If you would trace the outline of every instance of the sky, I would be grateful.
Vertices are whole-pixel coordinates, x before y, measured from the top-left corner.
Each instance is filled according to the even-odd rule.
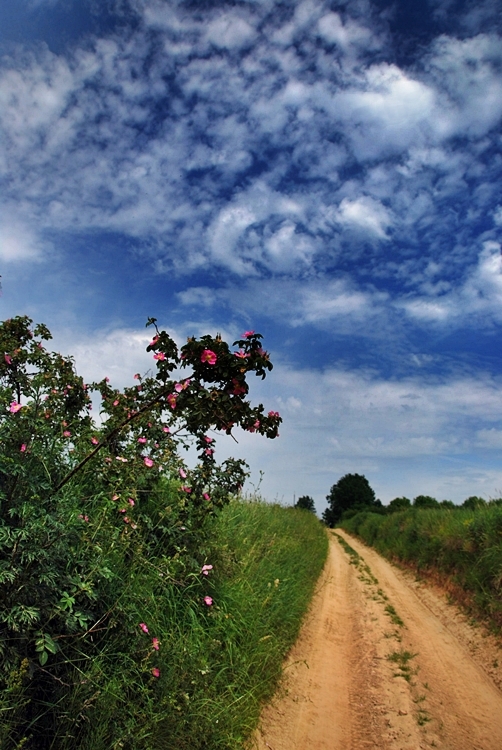
[[[303,494],[312,496],[320,513],[331,487],[346,473],[364,474],[382,502],[425,494],[459,503],[472,494],[488,498],[502,496],[502,359],[499,340],[502,317],[502,7],[497,0],[287,0],[192,0],[1,0],[0,11],[0,318],[27,315],[52,329],[55,349],[75,356],[77,371],[89,380],[109,376],[116,386],[131,385],[134,373],[152,368],[145,322],[151,315],[182,344],[187,336],[220,332],[232,342],[249,328],[261,332],[275,368],[265,381],[251,382],[251,397],[283,415],[280,437],[274,441],[244,432],[220,441],[219,457],[246,457],[253,472],[247,488],[286,505]]]

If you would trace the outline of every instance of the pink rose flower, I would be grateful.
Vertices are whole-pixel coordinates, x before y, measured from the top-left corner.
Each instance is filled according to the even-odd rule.
[[[160,361],[162,361],[166,359],[164,352],[159,352],[154,355],[154,359]]]
[[[98,445],[99,444],[99,440],[95,437],[92,437],[91,439],[91,443],[94,445]]]
[[[152,640],[152,648],[157,651],[159,650],[159,639],[154,637]]]
[[[147,625],[143,622],[139,624],[139,626],[144,633],[148,634],[149,632]]]
[[[147,441],[148,440],[144,437],[139,437],[137,442],[143,444],[145,444]]]
[[[151,669],[151,671],[152,675],[156,678],[159,678],[160,676],[160,670],[156,667],[155,667]]]
[[[153,460],[148,457],[144,457],[144,463],[147,467],[151,468],[154,464]]]
[[[22,405],[21,404],[16,402],[17,401],[13,401],[10,405],[9,410],[13,414],[19,412],[22,407]]]
[[[210,501],[210,497],[208,493],[203,493],[203,497],[206,501]]]
[[[201,573],[206,576],[208,576],[209,572],[209,571],[213,569],[213,565],[204,565],[201,570]]]
[[[244,332],[243,337],[245,338],[249,338],[253,336],[255,332],[254,330],[252,330]]]
[[[187,476],[187,475],[186,471],[182,468],[179,469],[179,474],[181,478],[186,478]]]
[[[213,599],[209,596],[205,596],[204,598],[204,602],[207,606],[211,606],[213,603]]]
[[[26,444],[22,444],[20,448],[21,453],[22,452],[25,452],[27,448]]]
[[[212,350],[206,349],[202,352],[202,353],[200,358],[202,363],[207,363],[211,365],[215,364],[217,360],[217,356]]]

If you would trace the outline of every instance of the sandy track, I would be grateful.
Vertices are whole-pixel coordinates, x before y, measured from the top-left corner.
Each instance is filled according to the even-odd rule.
[[[455,608],[449,607],[430,588],[426,590],[370,549],[343,532],[336,531],[361,557],[350,555],[335,536],[331,537],[329,556],[299,638],[287,659],[283,684],[274,701],[264,709],[260,728],[253,741],[258,750],[408,750],[433,747],[449,750],[502,750],[502,694],[495,684],[498,669],[496,655],[502,663],[502,653],[478,631],[470,628]]]

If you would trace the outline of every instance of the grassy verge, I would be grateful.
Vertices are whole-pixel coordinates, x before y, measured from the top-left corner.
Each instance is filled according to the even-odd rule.
[[[452,582],[456,590],[466,592],[470,603],[491,620],[499,630],[502,626],[502,507],[490,507],[475,510],[459,509],[411,509],[386,516],[369,513],[361,513],[341,523],[342,528],[357,536],[386,556],[414,566],[419,570],[437,571]]]
[[[312,513],[258,502],[233,502],[218,515],[198,556],[211,566],[207,575],[195,575],[181,586],[167,580],[156,559],[131,559],[123,574],[131,612],[131,624],[110,620],[107,628],[96,632],[96,655],[92,660],[73,654],[74,673],[65,677],[54,700],[41,711],[43,697],[35,703],[30,692],[30,665],[27,660],[12,676],[11,686],[0,699],[0,744],[3,750],[37,750],[41,730],[53,740],[42,745],[55,750],[235,750],[242,747],[257,723],[261,705],[272,694],[280,676],[283,658],[295,638],[326,556],[327,540],[325,530]],[[15,722],[2,725],[2,716],[29,715],[30,706],[25,704],[30,695],[34,708],[32,725],[23,724],[24,739],[15,736]],[[150,632],[141,633],[138,624],[145,624]]]

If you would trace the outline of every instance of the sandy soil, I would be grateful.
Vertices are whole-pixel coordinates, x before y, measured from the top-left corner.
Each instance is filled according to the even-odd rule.
[[[299,638],[286,660],[283,684],[273,702],[263,710],[260,728],[252,744],[259,750],[414,750],[433,747],[449,750],[502,750],[502,651],[495,639],[472,625],[456,607],[448,604],[443,593],[391,565],[374,551],[343,532],[336,531],[361,557],[348,553],[335,534],[331,535],[329,556]]]

